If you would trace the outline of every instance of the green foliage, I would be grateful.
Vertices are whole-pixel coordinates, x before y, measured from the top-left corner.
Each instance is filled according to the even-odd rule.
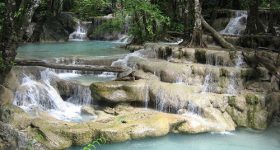
[[[122,32],[124,29],[125,22],[123,18],[120,16],[118,17],[114,18],[116,19],[109,20],[105,22],[96,28],[95,29],[93,33],[93,34],[98,35],[104,35],[106,33],[113,34],[111,33],[118,32]]]
[[[96,16],[103,15],[102,13],[102,9],[108,5],[104,0],[76,0],[75,2],[75,6],[73,11],[77,13],[82,19],[87,20],[92,17]]]
[[[169,25],[169,17],[168,17],[161,12],[157,5],[155,5],[151,4],[149,0],[124,0],[124,7],[123,14],[125,14],[132,17],[129,33],[133,35],[137,42],[137,43],[141,43],[145,41],[153,41],[157,40],[164,31],[165,27]]]
[[[5,4],[1,2],[0,3],[0,16],[4,16],[5,6]],[[0,17],[0,31],[2,34],[2,29],[3,25],[4,17]]]
[[[101,138],[98,138],[91,143],[84,147],[83,150],[96,150],[96,146],[100,146],[102,144],[106,144],[107,141],[106,140],[104,137],[99,137]]]
[[[179,23],[173,22],[175,23],[172,23],[170,28],[171,28],[172,31],[183,32],[184,32],[184,24],[183,23]]]
[[[272,8],[275,9],[280,9],[280,0],[272,0]],[[269,8],[269,1],[271,0],[260,0],[260,6],[264,8]]]

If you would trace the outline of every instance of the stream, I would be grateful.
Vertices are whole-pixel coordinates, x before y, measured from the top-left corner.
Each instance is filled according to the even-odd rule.
[[[278,150],[280,146],[280,123],[275,123],[265,131],[258,131],[250,129],[239,129],[234,132],[211,133],[197,134],[170,134],[164,137],[154,138],[148,138],[140,140],[134,140],[121,143],[107,144],[96,147],[99,150],[171,150],[206,150],[252,150],[250,149],[259,150]],[[73,122],[80,122],[85,116],[80,115],[80,110],[82,105],[74,103],[76,98],[83,99],[91,93],[86,93],[83,95],[79,95],[79,90],[77,95],[73,95],[71,100],[66,100],[61,98],[58,92],[51,84],[48,75],[44,75],[44,73],[50,74],[63,79],[80,83],[81,85],[88,86],[94,82],[100,82],[112,80],[117,76],[111,73],[80,73],[76,71],[68,71],[46,70],[41,73],[41,78],[36,80],[29,77],[25,77],[22,82],[23,90],[18,92],[16,104],[28,112],[31,107],[42,107],[42,110],[46,110],[50,114],[61,120]],[[76,64],[78,59],[86,59],[115,58],[117,59],[125,56],[129,52],[119,47],[118,43],[111,42],[91,41],[80,41],[78,42],[73,42],[50,44],[29,44],[21,46],[18,51],[18,58],[31,59],[35,58],[62,63],[59,61],[71,58],[71,61],[62,61],[65,63]],[[211,92],[211,73],[209,76],[205,78],[204,84],[205,90],[201,92]],[[235,89],[235,78],[233,73],[230,85]],[[242,59],[238,59],[235,67],[239,68],[242,63]],[[70,147],[69,150],[79,150],[84,147]],[[49,103],[41,103],[42,98]],[[80,92],[86,91],[88,90],[82,88]],[[21,105],[22,99],[26,100]],[[93,118],[87,118],[86,120],[95,119]],[[122,63],[124,62],[117,61],[117,63]],[[228,94],[237,94],[228,92]],[[67,112],[66,110],[70,110],[71,107],[71,111]],[[26,87],[30,89],[26,91]],[[35,91],[33,95],[31,91]],[[231,88],[228,90],[232,92]]]

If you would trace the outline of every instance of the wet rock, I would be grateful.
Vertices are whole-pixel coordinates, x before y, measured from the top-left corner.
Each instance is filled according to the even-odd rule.
[[[30,148],[38,150],[47,150],[47,148],[43,145],[41,144],[29,137],[28,136],[25,132],[20,131],[9,124],[4,123],[0,121],[0,139],[1,143],[0,145],[0,149],[28,149]]]
[[[93,100],[94,99],[99,101],[104,100],[110,102],[118,103],[123,102],[134,102],[136,101],[141,102],[145,102],[145,92],[145,87],[146,81],[144,80],[137,80],[135,81],[114,81],[103,83],[94,83],[90,86],[92,93]]]
[[[60,42],[67,41],[69,37],[70,34],[75,31],[76,25],[76,21],[75,23],[74,19],[71,14],[65,13],[61,13],[60,15],[53,17],[49,17],[42,23],[37,23],[34,29],[33,34],[30,40],[28,41],[36,42],[40,41],[41,42]]]
[[[234,121],[238,126],[244,127],[248,127],[256,129],[266,129],[269,123],[269,118],[270,118],[269,114],[271,115],[270,111],[274,111],[272,110],[268,110],[266,106],[265,105],[265,100],[263,96],[264,95],[260,95],[251,93],[246,93],[245,95],[244,93],[245,100],[242,98],[231,97],[229,100],[229,107],[226,109]]]
[[[14,95],[12,91],[2,85],[0,85],[0,106],[5,105],[9,105],[13,103],[13,99]]]
[[[18,78],[16,73],[13,68],[8,74],[6,77],[6,78],[3,84],[4,86],[13,91],[16,91],[16,88],[20,85],[19,78]]]
[[[93,106],[87,105],[89,106],[82,106],[81,111],[81,113],[88,115],[92,115],[95,116],[96,115],[95,108],[94,110]]]
[[[235,125],[231,118],[228,114],[224,113],[224,114],[219,111],[219,110],[211,108],[207,108],[204,113],[204,117],[202,117],[198,115],[192,114],[188,114],[190,113],[185,114],[186,120],[186,122],[181,124],[177,128],[178,131],[184,133],[190,133],[194,134],[194,133],[213,132],[217,132],[230,131],[235,130]]]

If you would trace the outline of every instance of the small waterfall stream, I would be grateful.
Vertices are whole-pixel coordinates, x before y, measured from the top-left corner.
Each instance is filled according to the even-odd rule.
[[[87,26],[86,24],[88,23],[84,22],[78,21],[76,31],[70,34],[69,36],[69,40],[72,41],[82,41],[87,40],[87,29],[88,31]]]
[[[83,119],[81,115],[81,105],[86,104],[91,104],[91,93],[89,88],[83,88],[79,85],[75,90],[72,96],[66,101],[63,100],[59,93],[56,89],[52,84],[52,79],[57,77],[57,73],[50,71],[50,69],[45,69],[47,70],[41,72],[41,76],[39,80],[32,79],[30,76],[26,76],[22,79],[22,83],[16,92],[14,100],[14,105],[16,105],[28,112],[44,111],[47,112],[54,117],[60,120],[69,121],[80,121]],[[91,119],[95,118],[93,116]]]
[[[213,76],[211,72],[209,72],[205,77],[205,78],[202,89],[202,93],[213,92],[214,90],[213,84],[214,82]]]
[[[221,31],[221,34],[228,35],[239,35],[243,34],[246,28],[248,13],[247,15],[247,11],[236,11],[235,13],[235,17],[233,18],[231,18],[230,22],[228,24],[225,29]]]
[[[127,44],[131,43],[133,37],[132,36],[124,35],[119,35],[119,40],[118,40],[113,43],[126,44]]]
[[[233,72],[230,73],[229,81],[229,85],[228,85],[226,93],[232,95],[237,95],[239,92],[239,87],[237,74]],[[239,53],[238,52],[237,57],[235,60],[235,68],[239,69],[245,64],[244,59],[241,53]]]

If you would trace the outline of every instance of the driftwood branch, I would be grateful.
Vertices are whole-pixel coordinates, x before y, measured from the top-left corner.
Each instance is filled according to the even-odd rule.
[[[126,69],[121,67],[103,66],[85,65],[70,65],[62,64],[50,63],[45,61],[37,60],[22,60],[16,59],[18,60],[15,60],[16,65],[21,66],[38,66],[50,68],[55,69],[72,70],[89,71],[93,71],[110,72],[114,72],[121,73],[126,71]]]
[[[229,49],[234,50],[235,48],[232,44],[226,41],[220,33],[219,33],[207,23],[203,17],[202,18],[202,24],[205,29],[210,32],[215,40],[224,48],[225,48]]]

